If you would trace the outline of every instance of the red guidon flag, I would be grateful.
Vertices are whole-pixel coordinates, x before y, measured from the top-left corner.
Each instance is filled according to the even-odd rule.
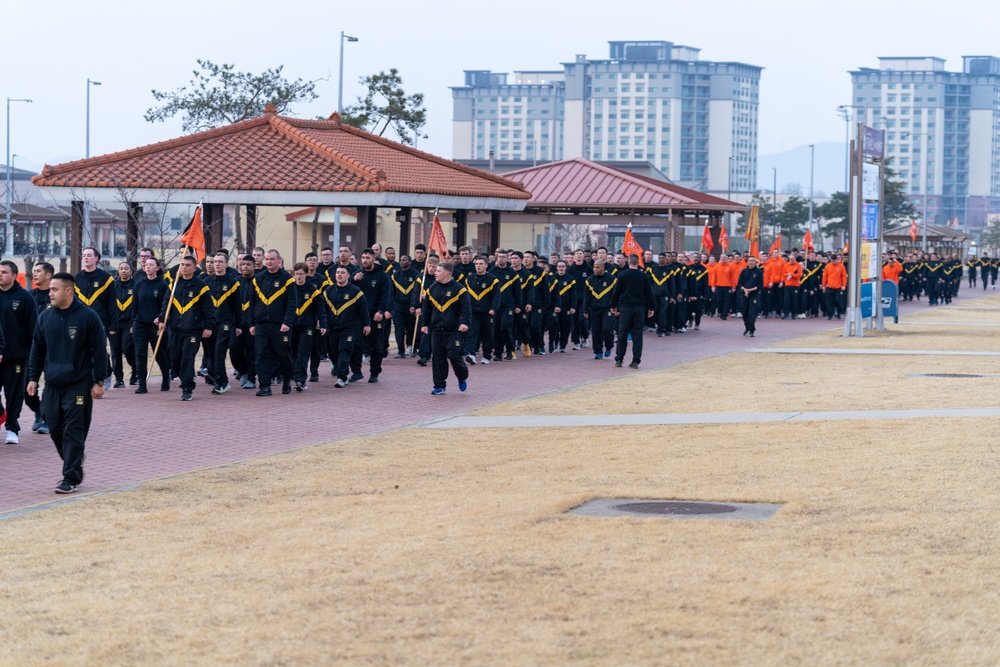
[[[627,226],[625,237],[622,250],[627,259],[629,255],[634,254],[638,255],[639,266],[644,268],[644,254],[643,250],[633,236],[631,222]]]
[[[438,216],[435,214],[433,219],[432,228],[429,241],[427,245],[429,251],[436,251],[439,257],[444,260],[447,253],[448,245]]]
[[[730,241],[727,229],[724,224],[720,230],[719,240],[722,251],[728,253]]]
[[[911,220],[910,233],[911,241],[915,242],[917,237],[917,233],[918,233],[916,220]]]
[[[709,227],[707,222],[706,222],[701,242],[703,248],[710,252],[714,247],[714,243],[712,239]]]
[[[184,230],[179,239],[182,246],[186,246],[193,250],[196,256],[196,261],[200,262],[206,257],[205,241],[202,220],[202,206],[199,204],[190,223]]]

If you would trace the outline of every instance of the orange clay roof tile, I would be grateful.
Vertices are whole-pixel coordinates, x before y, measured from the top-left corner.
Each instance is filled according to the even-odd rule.
[[[531,197],[520,184],[489,173],[470,168],[340,123],[339,119],[322,121],[294,119],[269,113],[256,118],[138,148],[43,168],[43,172],[32,179],[36,186],[227,190],[347,192],[391,192],[524,199]]]

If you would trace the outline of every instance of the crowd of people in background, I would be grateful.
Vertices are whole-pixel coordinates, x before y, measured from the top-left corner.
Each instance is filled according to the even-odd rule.
[[[81,304],[97,315],[107,336],[107,359],[86,362],[104,390],[134,385],[136,394],[146,394],[150,356],[159,367],[160,390],[166,392],[179,380],[182,400],[191,401],[200,375],[215,394],[225,394],[234,384],[266,398],[274,384],[284,393],[301,392],[320,379],[321,364],[328,360],[334,387],[343,388],[362,380],[379,383],[387,356],[432,366],[433,394],[446,394],[449,365],[462,392],[468,388],[468,367],[588,349],[596,361],[613,357],[618,366],[640,367],[644,332],[662,338],[699,330],[706,318],[743,318],[745,336],[755,336],[757,319],[841,318],[846,311],[847,273],[844,252],[780,251],[743,256],[739,253],[666,252],[636,254],[582,249],[544,256],[536,252],[500,249],[486,256],[466,246],[440,257],[418,244],[412,257],[375,244],[356,256],[348,245],[311,252],[288,269],[278,251],[256,248],[233,259],[225,249],[205,258],[200,268],[194,255],[184,255],[177,265],[166,269],[150,248],[140,250],[136,272],[129,262],[120,262],[114,276],[100,267],[100,253],[91,246],[82,251],[83,268],[73,279],[73,298],[59,303],[68,313]],[[27,367],[39,319],[58,300],[49,296],[56,275],[52,265],[41,261],[32,268],[32,291],[20,287],[16,264],[2,260],[0,269],[0,377],[6,401],[0,420],[6,424],[6,444],[18,444],[23,404],[35,414],[32,430],[47,434],[51,428],[38,395],[30,391]],[[910,252],[902,258],[891,250],[884,259],[881,278],[898,283],[901,300],[943,304],[956,298],[965,273],[970,287],[995,288],[1000,257],[942,258],[934,253]],[[72,488],[82,479],[82,460],[66,475]],[[60,413],[57,437],[62,441],[67,416]]]

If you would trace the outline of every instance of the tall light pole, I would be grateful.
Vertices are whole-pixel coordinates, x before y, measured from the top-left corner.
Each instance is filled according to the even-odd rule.
[[[777,172],[776,167],[772,167],[773,175],[772,205],[772,221],[776,238],[778,231],[777,202],[777,178],[776,176]]]
[[[849,105],[841,105],[837,107],[838,114],[845,122],[845,163],[844,190],[847,194],[849,187],[848,183],[849,179],[850,145],[850,122],[851,114]]]
[[[11,130],[10,119],[10,108],[11,102],[17,102],[32,103],[32,99],[17,99],[6,97],[6,111],[7,115],[6,130],[6,195],[5,218],[5,252],[6,256],[10,257],[14,254],[13,245],[13,230],[11,218],[12,194],[12,177],[10,135]]]
[[[728,159],[729,170],[727,188],[727,200],[732,201],[732,180],[734,156],[730,155]],[[734,231],[731,227],[732,221],[731,214],[728,210],[726,213],[726,224],[727,234],[732,236]]]
[[[98,86],[103,85],[98,81],[94,81],[88,78],[86,89],[86,115],[85,158],[90,158],[90,95],[92,86]],[[85,198],[84,207],[84,216],[83,245],[86,246],[92,245],[92,231],[89,212],[89,202]]]
[[[928,194],[927,189],[927,181],[926,164],[924,164],[922,170],[924,172],[922,186],[922,252],[926,253],[927,249],[927,198]],[[923,132],[919,133],[902,132],[900,137],[905,138],[913,137],[928,136],[928,133]]]
[[[338,89],[338,113],[343,114],[343,82],[344,60],[344,44],[345,40],[349,42],[355,42],[359,41],[357,37],[349,36],[342,31],[341,30],[340,35],[339,80]]]
[[[337,110],[339,115],[343,115],[343,89],[344,67],[344,41],[357,42],[359,38],[347,35],[341,30],[340,35],[339,67],[338,90],[338,105]],[[339,247],[341,243],[341,209],[339,206],[334,208],[334,215],[333,248],[335,253],[339,251]],[[400,253],[407,253],[409,249],[401,249]],[[356,222],[360,226],[360,219]],[[374,242],[370,238],[369,243]]]
[[[814,163],[815,145],[810,143],[810,176],[809,199],[809,212],[808,229],[810,233],[813,225],[814,187]]]

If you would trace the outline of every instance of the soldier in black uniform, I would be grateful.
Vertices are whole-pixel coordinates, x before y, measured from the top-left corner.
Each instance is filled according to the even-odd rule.
[[[628,269],[617,274],[617,281],[612,292],[612,313],[619,318],[617,347],[615,367],[622,367],[630,337],[633,344],[632,361],[628,367],[638,369],[640,363],[643,346],[643,325],[646,318],[652,315],[654,305],[650,280],[648,275],[638,269],[638,255],[630,254],[628,260]]]
[[[19,419],[24,400],[26,366],[35,330],[37,311],[30,293],[17,282],[18,266],[10,260],[2,260],[0,264],[0,323],[5,339],[5,347],[0,360],[0,380],[6,401],[6,444],[18,444],[20,428]]]
[[[514,328],[515,317],[521,313],[521,300],[520,278],[508,263],[508,253],[504,250],[498,250],[496,256],[496,264],[490,271],[499,280],[500,300],[500,307],[494,319],[494,348],[493,361],[503,361],[506,349],[506,359],[511,360],[515,359],[514,348]]]
[[[542,338],[540,342],[540,354],[551,353],[558,338],[558,312],[561,308],[562,301],[557,292],[557,278],[552,271],[552,268],[547,259],[539,258],[539,264],[542,271],[542,281],[540,287],[544,295],[542,318]],[[548,336],[548,343],[543,339],[546,332]]]
[[[397,349],[396,359],[406,359],[406,350],[413,338],[413,333],[415,325],[415,317],[411,310],[411,296],[419,279],[419,274],[411,267],[411,258],[405,254],[400,257],[398,266],[394,269],[390,276],[392,287],[392,321]]]
[[[473,262],[474,272],[466,277],[466,288],[470,296],[471,318],[469,331],[465,338],[465,359],[468,363],[475,364],[477,350],[482,346],[482,364],[489,364],[491,352],[493,348],[494,318],[499,307],[500,300],[499,281],[496,276],[487,271],[487,259],[478,255]]]
[[[320,297],[322,291],[308,280],[308,269],[305,263],[297,263],[293,269],[296,292],[296,319],[292,331],[293,378],[295,391],[300,392],[305,390],[309,363],[312,356],[312,348],[319,345],[326,333],[326,313]]]
[[[240,276],[233,268],[228,266],[229,257],[227,252],[220,251],[210,260],[214,266],[214,273],[205,280],[210,290],[212,305],[215,311],[215,324],[212,339],[216,340],[213,349],[213,355],[208,366],[208,375],[213,381],[212,393],[217,395],[222,394],[231,389],[226,368],[226,357],[236,340],[236,333],[241,312],[239,293],[240,289]]]
[[[472,317],[470,300],[466,289],[452,279],[453,265],[448,262],[440,262],[436,269],[435,281],[428,290],[421,312],[421,331],[430,336],[432,353],[433,395],[445,395],[449,361],[458,381],[460,391],[466,391],[469,371],[462,355],[464,333],[468,331]]]
[[[211,337],[215,326],[215,313],[211,303],[210,289],[201,278],[195,276],[196,258],[188,254],[181,261],[173,295],[167,292],[156,324],[161,331],[169,329],[168,343],[171,368],[175,376],[181,379],[182,401],[190,401],[195,387],[195,377],[194,362],[203,338]]]
[[[525,251],[524,256],[524,265],[529,273],[528,280],[531,284],[530,299],[529,303],[531,307],[527,314],[528,328],[528,343],[533,354],[541,355],[545,354],[544,345],[544,316],[546,305],[549,300],[549,295],[544,285],[545,279],[545,270],[537,264],[539,256],[533,251]]]
[[[426,259],[426,271],[421,270],[418,279],[417,287],[411,292],[411,308],[415,318],[419,317],[426,291],[434,281],[436,267],[440,259],[435,255]],[[417,364],[425,367],[430,359],[431,352],[429,336],[422,334],[417,327],[416,342],[413,353],[418,357]]]
[[[575,293],[576,281],[568,272],[568,268],[565,261],[561,260],[556,265],[555,283],[553,291],[553,298],[558,300],[558,305],[553,310],[556,315],[558,326],[558,336],[554,340],[550,335],[549,344],[549,353],[554,352],[557,346],[559,353],[565,353],[566,347],[575,328],[576,311],[575,306],[576,300]]]
[[[111,348],[112,370],[115,381],[113,388],[125,388],[123,357],[132,369],[129,384],[133,386],[137,384],[137,370],[134,341],[127,324],[132,320],[135,307],[134,290],[136,282],[133,278],[132,266],[126,262],[120,262],[118,268],[118,278],[114,283],[116,313],[119,324],[118,330],[113,334],[107,334]]]
[[[819,317],[820,285],[823,264],[817,259],[815,251],[810,251],[803,266],[803,275],[799,285],[803,299],[804,313],[807,317]]]
[[[573,300],[568,309],[564,309],[564,313],[572,309],[571,321],[572,331],[571,336],[574,350],[588,347],[590,331],[589,324],[581,314],[586,287],[585,280],[591,273],[591,267],[585,260],[585,252],[581,249],[577,249],[574,254],[572,263],[567,264],[567,273],[574,279]],[[569,295],[563,295],[564,303]]]
[[[273,249],[267,251],[264,256],[265,270],[258,273],[252,280],[254,289],[249,306],[250,333],[255,337],[255,358],[260,388],[256,396],[272,396],[270,386],[273,380],[276,368],[280,373],[283,381],[282,394],[291,394],[292,361],[290,352],[291,328],[295,321],[294,280],[287,271],[280,268],[281,258],[279,253]]]
[[[925,283],[930,305],[936,305],[943,300],[944,280],[944,266],[935,253],[931,253],[929,260],[924,262],[924,271]]]
[[[241,388],[251,390],[256,388],[256,372],[255,341],[250,332],[250,310],[251,300],[255,292],[253,283],[254,273],[254,261],[250,255],[241,255],[238,260],[238,267],[240,287],[237,292],[240,313],[237,320],[236,338],[231,354],[233,365],[240,374],[239,381]]]
[[[667,263],[667,252],[660,252],[657,257],[657,265],[647,265],[645,270],[651,280],[655,306],[654,311],[655,330],[658,337],[669,336],[672,328],[670,322],[671,311],[670,304],[669,285],[667,284],[671,274],[671,268]]]
[[[34,301],[37,315],[52,306],[49,294],[51,280],[55,272],[54,267],[48,262],[37,262],[32,270],[32,281],[33,287],[30,293]],[[34,421],[31,430],[43,434],[49,434],[49,429],[41,413],[40,399],[37,395],[33,396],[26,394],[24,403],[34,412]],[[27,384],[27,373],[25,373],[25,384]]]
[[[611,294],[617,281],[616,277],[606,273],[604,262],[595,262],[593,272],[586,280],[586,285],[587,290],[583,306],[584,310],[583,315],[589,320],[593,335],[595,360],[610,357],[615,344],[615,326],[614,317],[611,313]]]
[[[385,346],[384,327],[391,325],[392,284],[382,268],[376,261],[372,248],[366,248],[361,255],[362,269],[355,274],[354,281],[365,294],[371,322],[371,332],[362,338],[362,345],[356,346],[354,356],[351,361],[352,381],[363,379],[361,372],[362,356],[368,357],[369,367],[369,383],[377,383],[381,372]]]
[[[333,366],[333,373],[338,379],[334,387],[343,388],[347,386],[351,358],[355,345],[360,344],[359,337],[368,335],[371,331],[367,305],[364,294],[357,285],[351,283],[348,267],[341,266],[334,269],[334,282],[326,287],[323,292],[324,301],[328,309],[327,318],[329,350],[328,354]]]
[[[520,346],[526,358],[531,356],[530,337],[530,313],[535,308],[533,284],[530,270],[523,264],[524,254],[519,251],[514,251],[510,254],[511,268],[518,276],[520,283],[519,287],[521,292],[520,300],[522,305],[520,312],[515,316],[515,324],[514,328],[515,338],[515,347]]]
[[[166,281],[162,276],[160,261],[153,257],[145,259],[143,276],[134,280],[135,284],[133,297],[135,306],[130,324],[135,350],[138,386],[134,393],[147,394],[148,355],[151,348],[155,349],[158,338],[158,328],[156,323],[165,297],[169,295]],[[161,390],[169,391],[169,357],[165,340],[159,347],[156,360],[161,372],[162,378]]]
[[[738,307],[742,313],[745,326],[744,336],[748,335],[751,337],[755,337],[755,325],[761,291],[764,283],[763,272],[757,265],[757,259],[751,255],[747,255],[747,268],[742,270],[737,280],[737,298],[740,303]]]
[[[93,399],[102,397],[104,381],[109,374],[105,330],[99,316],[75,298],[75,280],[69,273],[56,273],[50,289],[52,307],[39,317],[29,358],[27,394],[34,396],[38,394],[38,381],[44,372],[46,383],[41,409],[50,428],[50,435],[63,462],[63,478],[55,490],[57,494],[73,493],[84,478],[83,464],[86,440],[92,416]]]
[[[118,331],[117,308],[115,304],[114,279],[110,274],[97,266],[101,258],[100,252],[96,248],[87,246],[82,253],[83,270],[76,275],[76,296],[84,304],[96,312],[105,328],[106,334],[114,334]],[[110,374],[105,378],[106,390],[111,388],[111,378]],[[110,356],[108,364],[110,367]]]

